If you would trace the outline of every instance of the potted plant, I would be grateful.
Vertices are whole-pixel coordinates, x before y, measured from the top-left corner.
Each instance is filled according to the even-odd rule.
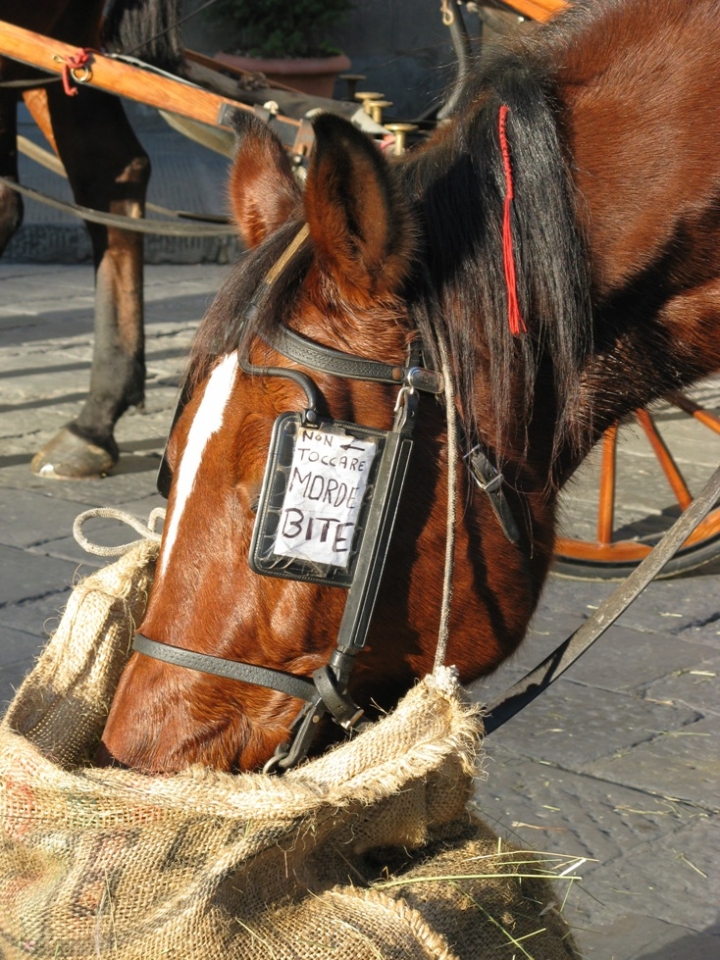
[[[336,76],[350,68],[350,60],[328,41],[326,32],[340,22],[354,5],[348,0],[234,0],[216,0],[207,13],[233,31],[234,40],[232,52],[217,54],[216,60],[241,69],[265,74],[270,82],[278,81],[313,95],[331,97]]]

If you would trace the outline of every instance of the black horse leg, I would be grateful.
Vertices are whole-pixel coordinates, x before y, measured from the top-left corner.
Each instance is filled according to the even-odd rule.
[[[87,223],[93,246],[96,286],[93,356],[89,395],[77,419],[68,424],[33,458],[32,471],[50,477],[85,477],[103,475],[118,461],[118,449],[113,433],[115,423],[129,406],[143,404],[145,371],[143,321],[143,243],[141,234]],[[138,217],[144,213],[145,194],[150,172],[149,160],[131,128],[118,98],[90,88],[80,88],[76,97],[68,97],[58,84],[48,91],[49,110],[58,151],[66,169],[77,203],[98,210]]]
[[[17,129],[16,114],[17,94],[11,90],[0,90],[0,176],[15,180],[18,176],[16,134]],[[4,185],[0,183],[0,255],[13,235],[22,224],[23,208],[21,196]]]

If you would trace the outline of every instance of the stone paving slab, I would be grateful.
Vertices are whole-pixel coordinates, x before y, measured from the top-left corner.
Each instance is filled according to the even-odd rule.
[[[58,583],[63,588],[73,581],[75,564],[52,557],[48,557],[10,547],[5,547],[0,558],[0,605],[10,605],[42,598],[58,591]]]
[[[26,630],[13,628],[5,624],[3,619],[3,624],[0,634],[0,713],[4,712],[5,707],[12,698],[16,690],[33,665],[35,659],[41,652],[46,640],[45,635],[40,631],[29,632]]]
[[[559,681],[508,723],[504,732],[503,743],[519,754],[548,761],[564,768],[593,771],[602,759],[624,755],[631,751],[634,756],[638,746],[656,738],[660,731],[684,729],[698,721],[701,716],[696,710],[645,701],[637,697],[620,694],[597,687],[592,689],[566,681]]]
[[[720,742],[717,735],[718,723],[716,717],[708,717],[679,728],[656,727],[654,738],[647,742],[635,743],[632,750],[620,749],[616,755],[591,760],[583,767],[589,774],[644,790],[650,793],[696,803],[715,812],[720,812]],[[658,779],[658,770],[663,774]]]
[[[666,922],[701,931],[712,929],[717,919],[718,872],[716,823],[704,812],[688,804],[648,798],[642,791],[555,769],[530,761],[521,761],[502,748],[488,745],[493,755],[487,764],[488,780],[477,787],[476,802],[480,813],[500,834],[523,848],[589,859],[571,874],[578,879],[556,883],[556,895],[565,902],[565,912],[576,930],[600,932],[629,914],[654,916]]]
[[[27,661],[40,653],[46,639],[41,636],[37,636],[20,629],[10,628],[3,632],[2,663],[0,669],[1,673],[7,668]]]
[[[707,667],[709,671],[717,661],[718,651],[714,645],[684,638],[682,642],[669,633],[649,632],[615,625],[609,628],[588,652],[567,671],[566,678],[576,682],[619,692],[642,691],[650,685],[676,673]],[[533,630],[512,661],[517,667],[525,672],[532,668],[553,650],[561,639],[572,634],[582,623],[568,618],[567,626],[547,631],[541,636],[536,631],[541,625],[550,626],[551,622],[536,616],[533,622]],[[659,700],[668,699],[658,695]]]
[[[648,633],[661,632],[716,647],[720,646],[720,601],[717,588],[719,571],[717,564],[701,568],[691,575],[661,581],[638,597],[617,622],[620,626]],[[572,597],[572,607],[582,619],[589,617],[614,588],[613,582],[566,580],[567,586],[556,591],[546,591],[540,602],[538,613],[548,621],[556,615],[567,617],[567,600]]]
[[[52,634],[57,627],[74,584],[85,575],[93,572],[94,566],[88,564],[74,564],[74,573],[70,583],[59,580],[57,584],[57,590],[37,600],[26,600],[19,603],[9,604],[0,609],[0,663],[4,661],[4,652],[5,648],[4,633],[5,629],[18,630],[29,638],[30,650],[35,650],[35,644],[43,644]]]
[[[4,664],[0,669],[0,712],[4,712],[11,701],[24,678],[31,669],[34,661],[34,657],[41,651],[38,650],[35,655],[24,658],[12,664]]]
[[[578,927],[584,957],[590,960],[708,960],[717,956],[717,936],[698,934],[689,928],[636,914],[623,916],[617,921],[605,925],[600,933]]]
[[[651,899],[657,912],[665,922],[695,930],[715,927],[718,916],[717,892],[720,887],[720,864],[716,855],[720,839],[717,824],[698,822],[683,829],[658,843],[649,841],[623,853],[613,861],[604,865],[602,877],[594,876],[595,883],[593,894],[601,899],[606,910],[614,910],[619,917],[627,913],[629,903]]]
[[[705,715],[720,716],[720,654],[692,665],[692,668],[682,668],[648,685],[643,692],[646,698],[668,703],[683,705],[692,704]]]
[[[540,850],[588,858],[588,862],[579,873],[584,877],[604,869],[604,865],[642,844],[660,842],[696,821],[706,822],[709,814],[689,803],[649,796],[641,790],[556,766],[533,758],[522,757],[502,740],[499,732],[486,742],[485,780],[478,783],[474,799],[482,815],[510,839],[527,843]]]
[[[44,269],[35,265],[1,265],[0,284],[9,276],[12,288],[6,303],[22,298],[23,283],[36,302],[38,323],[32,331],[22,324],[0,333],[0,356],[8,358],[11,376],[5,381],[0,399],[0,486],[48,492],[48,482],[28,475],[27,464],[36,450],[77,413],[89,380],[92,344],[92,270],[79,266],[63,273],[64,287],[55,298],[54,271],[43,294],[37,292],[43,285],[36,282]],[[190,266],[181,268],[156,268],[148,273],[146,295],[148,376],[145,409],[130,411],[122,420],[116,435],[124,455],[116,472],[105,481],[55,483],[55,491],[61,499],[88,505],[101,505],[105,499],[118,504],[138,498],[138,473],[153,479],[165,443],[168,424],[177,399],[177,384],[184,368],[194,330],[226,274],[227,268]],[[22,267],[22,285],[16,286],[18,266]],[[55,308],[61,300],[62,310]]]
[[[0,527],[0,543],[6,546],[25,548],[32,548],[51,542],[60,535],[66,535],[67,530],[71,528],[78,511],[76,504],[48,495],[43,488],[31,490],[0,488],[0,516],[2,520]]]
[[[500,834],[518,844],[540,851],[589,858],[575,873],[580,879],[568,889],[556,884],[558,896],[566,899],[565,910],[587,957],[624,960],[653,954],[635,953],[632,946],[647,946],[650,940],[644,919],[645,913],[668,924],[696,931],[713,929],[717,921],[720,862],[718,856],[717,817],[690,804],[648,795],[645,791],[559,768],[553,764],[518,756],[515,750],[506,748],[499,731],[488,740],[487,781],[479,783],[475,799],[480,813]],[[622,936],[623,951],[615,953],[605,941],[606,933],[612,938],[612,927],[631,917],[634,921]],[[698,956],[716,957],[717,941],[711,951]]]

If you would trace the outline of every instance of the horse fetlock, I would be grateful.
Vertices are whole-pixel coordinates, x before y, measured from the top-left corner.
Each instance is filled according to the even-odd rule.
[[[151,164],[149,156],[143,152],[142,155],[136,157],[128,163],[120,175],[116,177],[116,183],[129,183],[139,185],[145,189],[150,179],[151,173]]]

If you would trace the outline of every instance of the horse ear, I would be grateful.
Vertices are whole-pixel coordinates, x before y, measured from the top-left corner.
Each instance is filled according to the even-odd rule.
[[[375,143],[345,120],[331,114],[323,114],[313,123],[316,141],[305,188],[306,217],[316,253],[333,278],[342,294],[352,300],[371,298],[398,290],[410,268],[414,245],[414,233],[408,204],[400,194],[388,163]]]
[[[233,213],[242,238],[248,247],[255,247],[285,222],[297,208],[301,192],[295,180],[287,154],[278,140],[260,120],[251,114],[243,113],[233,122],[238,136],[238,145],[230,180],[230,197]]]

